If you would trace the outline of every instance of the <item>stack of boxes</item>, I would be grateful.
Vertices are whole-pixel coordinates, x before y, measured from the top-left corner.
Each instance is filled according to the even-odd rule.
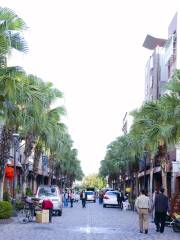
[[[40,211],[36,211],[36,222],[39,223],[49,223],[49,210],[44,210]]]

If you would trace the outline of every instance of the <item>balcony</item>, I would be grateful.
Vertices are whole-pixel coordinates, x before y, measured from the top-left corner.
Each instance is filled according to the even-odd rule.
[[[174,61],[176,57],[176,36],[174,33],[167,41],[164,48],[164,56],[165,64],[168,65],[169,63],[171,66]]]

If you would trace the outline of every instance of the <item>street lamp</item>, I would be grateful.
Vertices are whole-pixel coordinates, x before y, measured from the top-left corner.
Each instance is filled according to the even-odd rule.
[[[13,139],[14,155],[14,169],[13,184],[13,205],[15,205],[16,197],[16,177],[17,179],[16,172],[16,153],[18,148],[19,140],[19,135],[18,133],[14,133],[13,135],[12,133]]]

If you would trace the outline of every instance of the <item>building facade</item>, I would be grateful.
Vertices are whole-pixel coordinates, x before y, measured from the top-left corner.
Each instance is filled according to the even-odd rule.
[[[152,51],[151,55],[147,62],[145,69],[145,101],[158,100],[166,91],[164,86],[171,78],[176,70],[176,69],[180,69],[180,52],[177,51],[180,50],[180,21],[178,13],[176,13],[169,25],[168,30],[168,34],[167,39],[163,39],[157,38],[147,35],[143,44],[145,48]],[[180,145],[177,145],[173,150],[169,152],[168,159],[168,163],[166,167],[167,171],[167,178],[168,192],[169,196],[174,195],[177,191],[180,192]],[[154,166],[153,189],[159,188],[161,185],[161,169],[159,161],[155,156]],[[139,177],[141,185],[142,183],[142,176],[146,176],[147,180],[147,186],[149,189],[150,175],[150,159],[147,157],[144,161],[146,162],[140,170]]]

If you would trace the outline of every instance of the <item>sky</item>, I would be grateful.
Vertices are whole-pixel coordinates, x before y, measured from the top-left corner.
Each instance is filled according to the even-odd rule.
[[[24,35],[28,43],[29,53],[21,55],[14,53],[11,57],[10,62],[11,64],[23,66],[27,72],[37,75],[45,81],[50,81],[64,93],[64,100],[59,104],[64,104],[67,110],[67,115],[64,121],[67,124],[69,132],[74,142],[74,147],[78,149],[78,155],[83,171],[87,175],[93,173],[97,173],[100,165],[100,161],[104,159],[107,145],[117,137],[122,135],[122,123],[125,113],[135,109],[141,105],[144,98],[144,73],[145,65],[152,52],[142,47],[143,42],[147,34],[152,35],[156,37],[167,38],[168,26],[172,18],[178,10],[179,0],[153,0],[149,1],[141,0],[66,0],[0,0],[0,6],[13,9],[26,22],[28,29]]]

